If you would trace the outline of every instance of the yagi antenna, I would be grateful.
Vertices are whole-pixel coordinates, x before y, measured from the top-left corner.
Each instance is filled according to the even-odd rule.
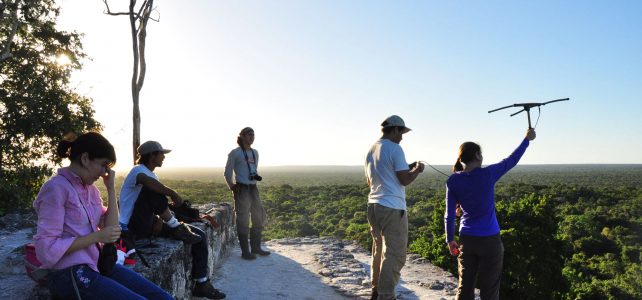
[[[568,98],[564,98],[562,99],[558,99],[545,102],[541,103],[519,103],[503,107],[488,111],[488,113],[491,113],[500,110],[512,107],[522,107],[522,110],[519,111],[510,115],[511,117],[520,113],[524,111],[527,113],[529,129],[532,129],[530,115],[530,109],[534,107],[538,107],[543,106],[550,103],[562,101],[567,101],[570,99]]]

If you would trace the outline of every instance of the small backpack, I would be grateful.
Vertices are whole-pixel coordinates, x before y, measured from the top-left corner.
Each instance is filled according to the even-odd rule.
[[[197,208],[192,207],[191,202],[186,200],[179,206],[175,205],[172,203],[170,203],[169,208],[174,214],[177,220],[182,222],[191,223],[199,221],[205,222],[210,224],[214,229],[220,228],[220,225],[217,220],[208,214],[209,211],[202,215]]]
[[[25,255],[24,260],[26,272],[29,277],[33,280],[39,284],[43,286],[47,284],[47,276],[50,270],[42,268],[41,269],[42,263],[37,259],[35,247],[33,243],[29,243],[24,246]]]
[[[190,201],[186,200],[179,206],[175,205],[172,202],[169,206],[169,209],[174,213],[177,220],[180,221],[190,223],[200,220],[200,213],[198,209],[191,206]]]
[[[132,257],[136,254],[135,243],[133,236],[126,231],[121,233],[121,237],[113,244],[116,246],[117,254],[118,258],[116,263],[123,265],[136,265],[136,260]]]

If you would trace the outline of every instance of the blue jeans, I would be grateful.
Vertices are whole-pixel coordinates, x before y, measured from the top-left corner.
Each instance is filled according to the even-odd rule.
[[[172,299],[174,298],[158,286],[143,277],[137,273],[121,265],[116,264],[110,274],[106,276],[100,274],[84,264],[54,271],[48,275],[49,282],[48,287],[53,296],[68,299],[77,299],[77,298],[72,278],[76,283],[81,299]]]
[[[192,263],[192,276],[194,279],[207,278],[208,270],[208,251],[209,253],[208,244],[209,246],[207,236],[204,231],[190,224],[185,224],[190,227],[191,231],[201,236],[201,242],[191,245]]]

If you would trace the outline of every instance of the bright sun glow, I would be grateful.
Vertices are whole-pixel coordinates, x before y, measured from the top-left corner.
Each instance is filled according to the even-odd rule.
[[[71,62],[71,61],[67,55],[61,54],[55,58],[56,63],[61,66],[65,66],[70,64]]]

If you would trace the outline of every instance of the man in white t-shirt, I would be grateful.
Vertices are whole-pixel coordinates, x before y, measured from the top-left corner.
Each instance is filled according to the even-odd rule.
[[[119,222],[126,235],[132,235],[137,239],[146,238],[153,235],[168,237],[180,240],[187,244],[191,244],[192,264],[192,277],[196,282],[192,291],[193,296],[204,297],[211,299],[225,299],[225,294],[214,288],[208,279],[208,241],[205,232],[196,227],[178,221],[169,208],[167,197],[170,197],[176,206],[180,206],[184,202],[177,192],[161,183],[157,175],[153,172],[157,167],[161,167],[167,153],[172,150],[164,149],[157,141],[147,141],[139,146],[137,150],[138,154],[137,164],[128,174],[123,183],[120,194],[120,217]],[[158,224],[156,215],[163,221],[156,231],[154,228]]]
[[[381,124],[383,135],[370,149],[366,156],[365,173],[370,190],[368,201],[367,215],[373,240],[371,271],[372,299],[386,300],[391,299],[396,299],[395,288],[400,278],[400,272],[406,262],[406,251],[408,235],[408,220],[406,211],[405,186],[414,181],[424,168],[423,164],[419,163],[407,164],[403,150],[399,145],[403,135],[411,130],[405,126],[403,119],[393,114]]]

